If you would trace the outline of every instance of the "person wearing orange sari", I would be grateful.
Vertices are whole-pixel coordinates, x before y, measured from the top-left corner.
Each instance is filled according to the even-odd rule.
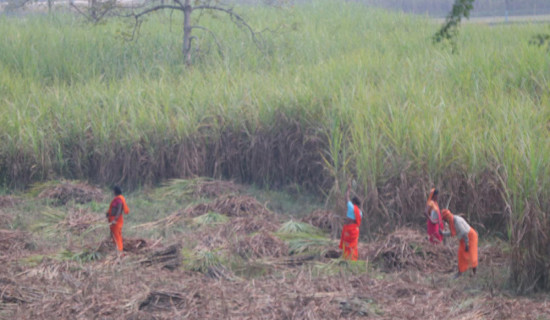
[[[123,250],[123,246],[122,229],[124,223],[123,214],[129,214],[129,209],[126,203],[126,201],[123,195],[120,187],[116,186],[113,189],[114,197],[110,204],[109,208],[106,215],[110,226],[111,237],[117,248],[119,254],[121,254]]]
[[[442,212],[443,219],[448,223],[450,231],[444,231],[442,235],[449,236],[456,236],[460,241],[458,251],[458,272],[455,276],[458,277],[470,268],[475,276],[478,264],[478,233],[467,223],[465,219],[457,215],[453,215],[449,210],[445,209]]]
[[[429,195],[427,202],[425,211],[425,215],[427,219],[427,230],[429,241],[433,243],[441,243],[443,239],[440,233],[444,228],[438,203],[438,189],[432,188]]]
[[[339,248],[343,250],[343,259],[357,261],[358,257],[358,251],[359,229],[362,219],[362,213],[359,208],[360,204],[359,198],[355,197],[350,201],[350,190],[351,186],[348,184],[346,195],[347,205],[347,211],[346,220],[342,232]]]

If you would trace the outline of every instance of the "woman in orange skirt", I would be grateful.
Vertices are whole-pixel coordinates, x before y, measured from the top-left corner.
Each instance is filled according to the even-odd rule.
[[[453,215],[447,208],[442,211],[442,217],[449,225],[450,231],[443,232],[443,235],[448,236],[457,236],[460,240],[458,252],[458,270],[457,277],[466,271],[471,268],[475,276],[478,264],[478,233],[467,223],[465,219],[457,215]]]
[[[343,250],[343,259],[356,261],[358,258],[358,250],[359,230],[362,219],[362,213],[359,208],[360,202],[358,198],[354,197],[350,201],[350,189],[351,187],[348,183],[348,188],[346,193],[347,209],[346,221],[343,227],[339,248]]]

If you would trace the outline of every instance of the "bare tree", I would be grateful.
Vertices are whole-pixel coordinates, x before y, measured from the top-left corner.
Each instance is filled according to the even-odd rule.
[[[193,2],[190,0],[147,0],[143,3],[138,5],[118,4],[112,0],[100,3],[96,0],[89,0],[94,1],[95,5],[86,12],[75,6],[76,10],[88,17],[91,20],[96,22],[107,17],[122,17],[131,18],[135,21],[132,33],[132,38],[136,35],[145,17],[154,13],[165,10],[182,13],[183,17],[183,26],[182,51],[186,65],[190,65],[192,60],[192,41],[197,38],[193,34],[193,30],[200,30],[205,32],[212,37],[221,53],[221,46],[216,35],[213,31],[202,25],[194,24],[192,19],[193,13],[208,11],[221,13],[225,15],[234,23],[250,34],[253,42],[261,49],[261,44],[259,35],[242,16],[235,12],[233,8],[222,4],[218,2],[195,0]]]

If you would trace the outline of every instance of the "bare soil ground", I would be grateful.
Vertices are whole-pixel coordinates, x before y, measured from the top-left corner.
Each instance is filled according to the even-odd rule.
[[[117,258],[113,245],[104,233],[102,242],[88,236],[96,231],[103,233],[107,231],[95,215],[86,210],[74,211],[75,200],[67,204],[70,215],[55,223],[52,239],[62,238],[63,251],[31,239],[45,237],[46,228],[29,232],[10,228],[7,218],[0,225],[0,318],[13,319],[311,319],[549,319],[550,299],[547,295],[523,297],[516,296],[506,289],[506,244],[498,240],[479,242],[480,268],[477,276],[466,275],[456,281],[452,278],[456,264],[456,242],[452,241],[440,246],[430,244],[419,229],[401,228],[374,241],[360,243],[360,262],[347,262],[338,258],[337,240],[329,238],[329,234],[338,223],[332,215],[322,220],[322,210],[303,218],[321,228],[300,222],[282,227],[288,217],[273,213],[249,195],[214,193],[198,212],[196,204],[145,224],[128,225],[123,233],[133,229],[138,234],[161,229],[165,236],[154,239],[143,237],[125,237],[125,256]],[[224,215],[228,220],[215,220]],[[210,210],[218,213],[205,216]]]

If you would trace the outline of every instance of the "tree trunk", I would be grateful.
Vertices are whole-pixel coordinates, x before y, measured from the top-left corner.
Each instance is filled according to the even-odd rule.
[[[190,18],[191,18],[192,8],[190,4],[190,0],[185,0],[184,9],[184,24],[183,47],[183,52],[185,59],[185,63],[189,66],[191,63],[191,34],[192,30]]]

